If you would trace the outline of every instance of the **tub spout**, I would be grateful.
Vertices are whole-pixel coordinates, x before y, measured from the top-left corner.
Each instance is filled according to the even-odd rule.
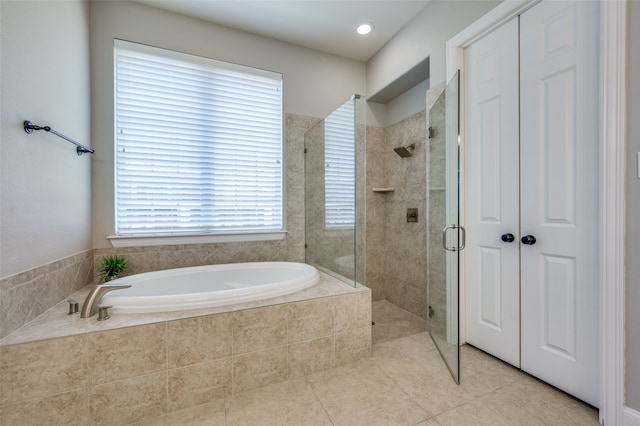
[[[93,316],[97,313],[98,306],[102,298],[106,293],[114,290],[130,288],[132,284],[112,284],[107,283],[101,284],[94,285],[92,289],[87,296],[82,307],[81,314],[81,318],[85,318]]]

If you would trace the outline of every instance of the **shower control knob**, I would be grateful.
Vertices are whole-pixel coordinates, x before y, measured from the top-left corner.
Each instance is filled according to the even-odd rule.
[[[515,236],[511,233],[506,233],[501,236],[501,240],[504,242],[511,243],[511,242],[515,241]]]
[[[522,244],[529,245],[533,245],[536,243],[536,239],[535,236],[531,235],[526,235],[521,238],[521,240]]]

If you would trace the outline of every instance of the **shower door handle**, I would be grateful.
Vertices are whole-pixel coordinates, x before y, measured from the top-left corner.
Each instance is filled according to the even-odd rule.
[[[448,225],[443,229],[442,238],[442,245],[445,250],[454,252],[463,250],[465,247],[466,235],[466,231],[464,227],[455,224],[453,225]],[[447,246],[446,236],[449,229],[457,229],[459,232],[459,237],[461,237],[460,242],[460,246]]]

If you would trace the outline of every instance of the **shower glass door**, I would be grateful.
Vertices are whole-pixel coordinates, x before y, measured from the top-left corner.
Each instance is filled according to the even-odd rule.
[[[448,84],[429,111],[430,141],[429,139],[428,210],[429,219],[428,224],[429,251],[428,270],[429,314],[429,333],[456,382],[460,384],[459,315],[459,251],[464,248],[464,231],[459,222],[459,176],[460,166],[459,143],[459,71]]]

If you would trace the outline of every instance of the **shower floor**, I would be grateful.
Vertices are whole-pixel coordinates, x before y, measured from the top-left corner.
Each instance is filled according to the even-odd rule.
[[[409,336],[427,331],[427,321],[385,300],[372,302],[372,320],[374,324],[372,328],[372,344],[378,343]]]

